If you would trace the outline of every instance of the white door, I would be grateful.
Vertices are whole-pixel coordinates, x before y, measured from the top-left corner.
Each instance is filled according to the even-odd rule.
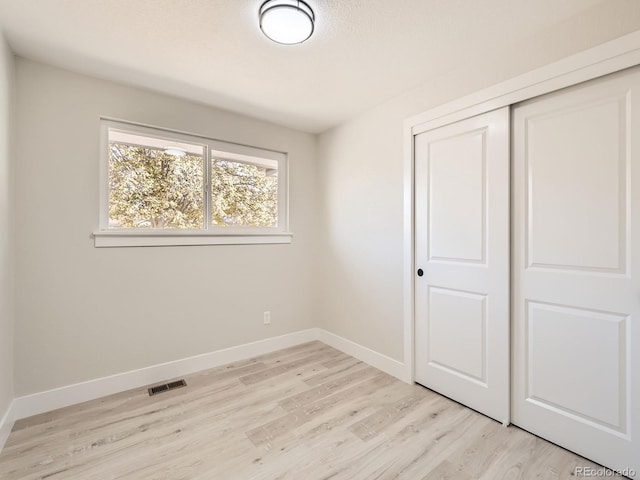
[[[517,105],[513,111],[514,198],[513,315],[514,319],[512,421],[523,428],[611,468],[640,471],[640,289],[640,73],[637,69],[594,81]]]
[[[509,108],[503,108],[415,136],[416,283],[415,288],[415,373],[417,382],[504,423],[509,423],[509,161]]]

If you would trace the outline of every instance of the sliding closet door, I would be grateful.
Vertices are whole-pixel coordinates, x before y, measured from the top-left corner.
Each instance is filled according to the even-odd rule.
[[[415,140],[416,218],[415,362],[416,381],[504,423],[509,420],[509,110],[504,108],[417,135]]]
[[[514,225],[513,262],[513,374],[512,419],[514,424],[611,468],[640,470],[640,268],[640,72],[636,69],[545,96],[516,106],[513,110]]]

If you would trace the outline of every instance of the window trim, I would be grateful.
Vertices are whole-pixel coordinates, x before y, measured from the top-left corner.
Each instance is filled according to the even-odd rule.
[[[289,213],[288,206],[289,188],[288,153],[230,142],[170,129],[106,117],[100,117],[100,163],[99,186],[99,228],[93,232],[95,247],[148,246],[231,245],[291,243],[293,234],[289,230]],[[191,230],[171,229],[154,230],[150,229],[119,229],[109,228],[108,208],[109,204],[109,128],[147,136],[200,145],[204,148],[203,160],[204,190],[204,228]],[[210,165],[212,151],[220,151],[235,155],[246,155],[278,161],[278,225],[274,227],[216,227],[210,225],[209,211]]]

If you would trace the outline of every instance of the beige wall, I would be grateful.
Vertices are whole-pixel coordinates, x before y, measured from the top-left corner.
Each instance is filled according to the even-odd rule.
[[[460,67],[446,75],[387,102],[321,135],[318,144],[321,226],[318,283],[320,287],[318,309],[320,325],[329,331],[403,362],[403,123],[405,119],[439,105],[636,30],[640,27],[640,2],[633,0],[614,0],[600,5],[571,20],[550,28],[543,34],[517,44],[503,43],[479,62],[472,59],[461,60]],[[424,48],[447,48],[433,45]]]
[[[13,257],[12,252],[11,205],[10,174],[10,154],[11,120],[14,73],[14,62],[13,57],[0,30],[0,420],[4,416],[14,396],[14,375],[13,368],[14,334],[12,282],[12,267]]]
[[[315,238],[315,137],[261,121],[154,93],[76,74],[18,58],[17,67],[15,197],[17,275],[15,361],[16,397],[305,329],[312,326],[312,255]],[[91,233],[98,227],[99,116],[107,116],[187,131],[229,141],[289,152],[290,180],[290,226],[294,236],[292,245],[214,246],[130,248],[94,248]],[[271,310],[273,325],[264,326],[262,311]]]

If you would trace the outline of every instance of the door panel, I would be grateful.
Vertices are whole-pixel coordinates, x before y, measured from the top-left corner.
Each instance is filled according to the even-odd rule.
[[[504,108],[415,136],[416,200],[416,267],[424,270],[424,275],[416,279],[416,341],[415,350],[416,381],[502,422],[509,422],[509,124],[509,108]]]
[[[429,237],[428,244],[429,260],[444,260],[458,262],[485,262],[485,240],[484,236],[486,183],[484,178],[485,174],[484,141],[486,131],[482,129],[438,141],[429,144],[429,159],[428,169],[430,198],[428,205]]]
[[[584,421],[593,421],[618,430],[624,429],[626,405],[626,360],[624,355],[620,355],[620,345],[626,343],[626,329],[627,317],[584,309],[527,301],[527,375],[529,379],[527,387],[527,397],[541,405],[557,409]],[[594,393],[593,384],[599,386]]]
[[[429,320],[427,336],[429,344],[429,360],[432,365],[486,385],[486,295],[434,287],[428,287],[428,316]],[[464,345],[468,347],[463,350],[450,347],[454,345]]]
[[[568,269],[623,272],[626,223],[626,162],[624,138],[626,107],[626,92],[609,98],[584,101],[577,105],[559,106],[544,114],[528,116],[525,121],[526,137],[529,144],[527,153],[528,215],[531,223],[528,230],[529,252],[528,265]]]
[[[640,73],[636,70],[604,78],[517,105],[513,110],[514,213],[513,290],[513,423],[611,468],[640,470],[640,444],[637,439],[640,429],[640,324],[640,138]]]

